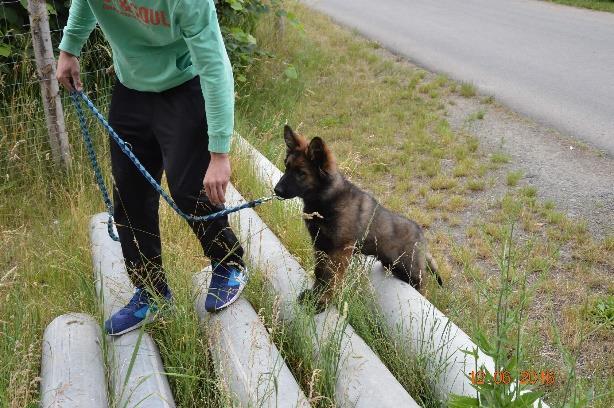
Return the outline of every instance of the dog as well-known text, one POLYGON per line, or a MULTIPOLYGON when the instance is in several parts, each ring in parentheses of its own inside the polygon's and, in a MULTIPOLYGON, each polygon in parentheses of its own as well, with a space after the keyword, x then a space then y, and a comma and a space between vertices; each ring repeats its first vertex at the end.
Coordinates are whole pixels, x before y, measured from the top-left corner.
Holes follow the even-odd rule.
POLYGON ((303 292, 298 300, 304 301, 307 297, 315 300, 319 311, 327 304, 342 281, 352 255, 357 251, 365 255, 375 256, 395 276, 421 292, 427 264, 441 287, 443 283, 434 260, 427 250, 423 231, 417 223, 383 207, 369 194, 350 182, 339 172, 334 155, 321 138, 315 137, 309 142, 286 125, 284 129, 284 138, 287 149, 285 160, 285 172, 274 188, 275 195, 285 199, 299 197, 303 200, 305 224, 310 234, 315 253, 315 281, 313 289, 303 292))

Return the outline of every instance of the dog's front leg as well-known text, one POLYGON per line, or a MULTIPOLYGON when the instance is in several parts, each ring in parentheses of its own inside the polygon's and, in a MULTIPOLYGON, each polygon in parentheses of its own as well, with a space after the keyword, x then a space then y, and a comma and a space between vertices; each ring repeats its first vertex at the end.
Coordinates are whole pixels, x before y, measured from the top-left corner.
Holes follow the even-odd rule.
POLYGON ((354 249, 353 245, 349 245, 341 249, 327 252, 319 251, 315 252, 316 261, 315 270, 315 282, 312 290, 307 290, 302 293, 299 299, 301 302, 310 298, 316 301, 316 307, 318 312, 322 311, 330 301, 338 288, 342 283, 354 249))

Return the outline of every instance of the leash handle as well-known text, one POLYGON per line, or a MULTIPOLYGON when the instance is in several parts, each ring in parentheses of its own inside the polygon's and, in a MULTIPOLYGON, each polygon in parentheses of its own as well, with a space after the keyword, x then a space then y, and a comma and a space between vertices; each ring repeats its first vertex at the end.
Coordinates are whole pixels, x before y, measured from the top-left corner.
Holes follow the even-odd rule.
POLYGON ((196 216, 184 213, 177 205, 171 197, 151 175, 145 168, 127 145, 109 124, 90 99, 81 91, 71 91, 71 98, 75 106, 88 156, 93 168, 98 186, 102 193, 109 217, 107 222, 109 235, 114 241, 119 241, 119 239, 113 230, 113 205, 108 191, 104 182, 101 169, 97 160, 91 137, 86 121, 84 112, 81 106, 79 98, 84 101, 86 105, 93 114, 103 126, 120 149, 130 160, 149 183, 160 195, 175 212, 188 221, 195 222, 202 222, 211 221, 225 216, 231 213, 247 208, 253 208, 275 198, 282 199, 274 195, 253 200, 234 207, 226 208, 217 212, 202 216, 196 216))

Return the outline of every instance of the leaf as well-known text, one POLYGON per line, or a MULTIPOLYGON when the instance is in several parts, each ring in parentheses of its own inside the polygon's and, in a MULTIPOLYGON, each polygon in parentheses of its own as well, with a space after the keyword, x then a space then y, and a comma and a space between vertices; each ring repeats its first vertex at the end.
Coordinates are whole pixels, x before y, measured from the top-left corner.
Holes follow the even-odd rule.
POLYGON ((242 28, 235 26, 230 28, 230 32, 233 37, 239 40, 244 41, 247 35, 243 30, 242 28))
POLYGON ((296 69, 293 65, 289 65, 284 71, 285 76, 290 79, 294 79, 294 80, 298 78, 298 73, 296 69))
POLYGON ((477 398, 473 397, 457 395, 454 394, 449 397, 448 403, 448 408, 464 408, 479 407, 479 403, 477 398))
POLYGON ((14 10, 16 9, 8 8, 4 8, 4 18, 12 27, 19 28, 23 25, 22 21, 23 21, 21 16, 14 10))
POLYGON ((505 368, 508 371, 513 373, 517 366, 517 360, 515 356, 514 356, 510 358, 505 368))
POLYGON ((484 333, 480 332, 478 332, 475 337, 476 343, 481 350, 487 355, 491 357, 494 357, 496 353, 495 352, 494 348, 490 343, 488 339, 484 333))
POLYGON ((53 5, 48 3, 46 3, 48 14, 53 15, 57 15, 57 13, 53 5))
POLYGON ((242 2, 238 0, 228 0, 227 2, 233 10, 238 11, 240 11, 244 9, 242 2))
POLYGON ((478 350, 476 349, 472 350, 466 349, 459 349, 459 351, 461 351, 463 353, 473 357, 476 359, 478 358, 478 350))
POLYGON ((523 408, 529 408, 533 406, 533 404, 543 393, 535 391, 531 391, 522 394, 516 399, 512 402, 512 407, 523 408))
POLYGON ((294 28, 300 30, 304 30, 304 28, 302 24, 298 18, 295 14, 291 12, 287 12, 286 17, 287 19, 294 28))
POLYGON ((294 25, 298 25, 299 23, 299 21, 297 17, 294 13, 290 12, 287 12, 286 14, 286 18, 294 25))
POLYGON ((0 56, 4 57, 8 57, 11 53, 12 50, 10 45, 6 44, 0 44, 0 56))
POLYGON ((27 10, 28 9, 28 5, 27 0, 19 0, 23 8, 27 10))

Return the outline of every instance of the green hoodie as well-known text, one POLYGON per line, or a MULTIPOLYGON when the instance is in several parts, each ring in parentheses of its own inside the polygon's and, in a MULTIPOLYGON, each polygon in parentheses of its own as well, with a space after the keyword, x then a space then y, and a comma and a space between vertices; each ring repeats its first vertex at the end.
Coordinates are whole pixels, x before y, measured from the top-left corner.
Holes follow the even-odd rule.
POLYGON ((232 71, 220 31, 213 0, 72 0, 68 20, 59 49, 79 57, 82 48, 97 22, 101 28, 112 48, 115 71, 119 79, 126 87, 140 91, 160 92, 179 85, 199 74, 206 107, 210 152, 224 153, 229 151, 234 122, 234 87, 232 71))

